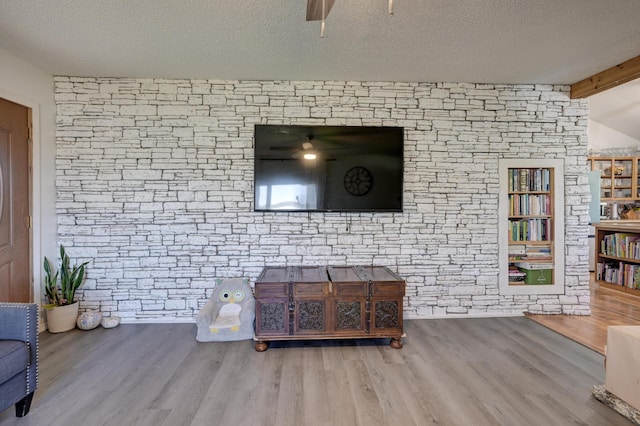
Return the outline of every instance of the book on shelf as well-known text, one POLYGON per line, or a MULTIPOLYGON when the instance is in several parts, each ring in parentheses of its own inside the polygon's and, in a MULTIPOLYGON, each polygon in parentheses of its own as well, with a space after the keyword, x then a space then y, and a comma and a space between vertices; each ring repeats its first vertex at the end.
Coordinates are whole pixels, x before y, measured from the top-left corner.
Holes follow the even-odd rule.
POLYGON ((513 245, 509 245, 508 250, 508 254, 510 262, 511 261, 518 260, 522 260, 526 255, 526 246, 522 244, 515 244, 513 245))
POLYGON ((628 288, 634 289, 638 289, 638 279, 640 279, 640 265, 632 264, 624 264, 623 285, 628 288))
POLYGON ((528 246, 524 257, 528 260, 536 260, 540 261, 545 260, 552 260, 551 250, 551 246, 528 246))
POLYGON ((511 244, 508 249, 509 261, 548 261, 552 260, 551 249, 550 245, 543 245, 511 244))
POLYGON ((520 168, 508 169, 509 191, 514 192, 525 192, 527 191, 540 192, 550 191, 551 178, 550 169, 544 168, 520 168))
POLYGON ((524 244, 513 244, 508 247, 508 253, 511 254, 525 254, 526 252, 526 245, 524 244))
POLYGON ((520 169, 520 173, 519 188, 520 191, 527 191, 529 190, 529 186, 528 184, 529 180, 529 176, 530 170, 528 169, 520 169))
POLYGON ((531 218, 529 219, 513 219, 509 220, 509 225, 510 229, 509 236, 510 241, 551 241, 551 219, 543 218, 531 218))
POLYGON ((603 262, 598 262, 596 266, 596 280, 612 284, 623 286, 632 289, 640 289, 640 265, 638 264, 627 263, 620 261, 607 261, 603 262))
POLYGON ((553 269, 554 265, 555 264, 547 262, 543 263, 523 262, 516 262, 514 265, 519 268, 527 269, 530 270, 534 270, 553 269))
POLYGON ((620 267, 621 262, 604 262, 603 269, 602 280, 608 283, 616 284, 621 285, 622 277, 622 271, 620 267))
POLYGON ((508 273, 509 277, 509 281, 514 282, 524 281, 527 274, 523 272, 519 269, 513 266, 510 266, 509 269, 508 273))
POLYGON ((633 259, 640 259, 640 235, 635 234, 617 233, 613 233, 604 236, 600 245, 600 251, 602 255, 633 259))
POLYGON ((550 215, 551 209, 551 196, 548 194, 509 194, 509 200, 510 216, 543 216, 550 215))

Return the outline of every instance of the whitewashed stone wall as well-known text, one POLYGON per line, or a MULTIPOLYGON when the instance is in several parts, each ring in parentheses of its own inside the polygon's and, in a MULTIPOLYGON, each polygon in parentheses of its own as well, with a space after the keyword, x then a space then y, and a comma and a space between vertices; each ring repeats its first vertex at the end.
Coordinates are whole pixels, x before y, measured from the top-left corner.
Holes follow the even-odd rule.
POLYGON ((254 280, 264 265, 376 264, 389 266, 407 280, 406 318, 451 315, 500 315, 530 312, 589 314, 587 231, 588 216, 587 153, 587 102, 569 100, 567 86, 315 81, 225 81, 55 77, 55 98, 57 105, 57 207, 59 240, 78 261, 91 260, 87 282, 80 294, 83 309, 95 308, 128 321, 192 319, 211 293, 214 277, 246 276, 254 280), (405 132, 404 213, 253 213, 253 125, 271 124, 404 126, 405 132), (563 158, 566 165, 566 257, 565 296, 504 296, 498 291, 498 160, 502 158, 563 158))

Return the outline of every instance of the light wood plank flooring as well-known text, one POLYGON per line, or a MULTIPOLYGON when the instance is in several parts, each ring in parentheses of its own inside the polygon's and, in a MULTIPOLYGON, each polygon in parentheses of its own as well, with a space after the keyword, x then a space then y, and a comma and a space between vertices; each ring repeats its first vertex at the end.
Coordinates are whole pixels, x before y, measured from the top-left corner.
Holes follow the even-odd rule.
POLYGON ((40 383, 29 416, 15 419, 13 408, 0 413, 0 425, 238 425, 475 425, 625 425, 629 422, 591 396, 591 387, 604 381, 603 356, 524 317, 506 318, 407 320, 405 346, 399 350, 390 348, 386 340, 275 342, 267 352, 255 353, 252 342, 202 343, 195 342, 195 324, 126 324, 114 329, 76 330, 61 334, 42 333, 40 347, 40 383))
POLYGON ((600 353, 604 355, 604 350, 607 338, 607 327, 611 325, 640 325, 640 298, 632 295, 601 287, 592 282, 591 287, 590 316, 558 315, 527 315, 527 317, 600 353))

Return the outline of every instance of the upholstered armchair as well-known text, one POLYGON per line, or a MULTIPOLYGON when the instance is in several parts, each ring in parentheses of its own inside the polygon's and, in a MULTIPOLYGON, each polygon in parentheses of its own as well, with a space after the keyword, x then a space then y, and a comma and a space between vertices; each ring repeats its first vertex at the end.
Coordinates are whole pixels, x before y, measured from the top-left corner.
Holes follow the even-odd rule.
POLYGON ((34 393, 37 386, 38 372, 38 306, 34 304, 10 303, 0 303, 0 413, 15 404, 16 417, 22 417, 28 414, 34 393))

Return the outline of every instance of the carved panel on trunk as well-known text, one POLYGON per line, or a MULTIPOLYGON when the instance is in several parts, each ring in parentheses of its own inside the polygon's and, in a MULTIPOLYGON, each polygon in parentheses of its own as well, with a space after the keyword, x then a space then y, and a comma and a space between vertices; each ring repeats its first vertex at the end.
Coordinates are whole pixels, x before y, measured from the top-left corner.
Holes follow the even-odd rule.
POLYGON ((276 331, 283 331, 285 328, 285 302, 274 302, 270 303, 260 303, 260 316, 261 320, 260 325, 261 330, 276 331))
POLYGON ((304 330, 324 330, 324 324, 325 320, 324 315, 324 303, 317 301, 301 301, 298 306, 299 312, 299 329, 304 330))
POLYGON ((351 302, 337 302, 336 323, 336 329, 361 329, 361 303, 357 301, 351 302))
POLYGON ((394 301, 380 301, 375 303, 375 328, 399 328, 399 320, 398 303, 394 301))

